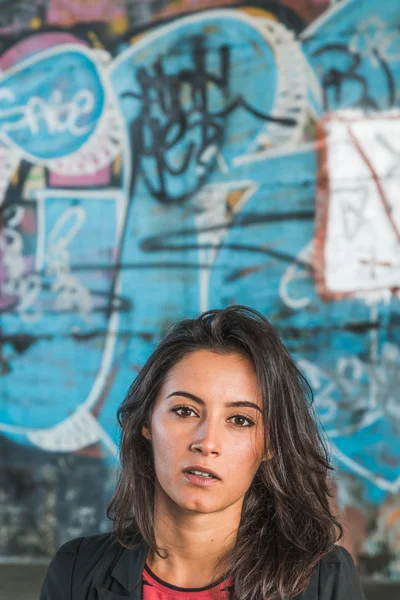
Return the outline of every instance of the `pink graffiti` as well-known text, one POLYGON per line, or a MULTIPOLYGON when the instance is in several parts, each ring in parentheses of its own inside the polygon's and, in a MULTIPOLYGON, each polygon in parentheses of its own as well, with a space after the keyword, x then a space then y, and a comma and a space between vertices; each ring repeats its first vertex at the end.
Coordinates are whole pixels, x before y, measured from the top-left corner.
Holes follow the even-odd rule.
POLYGON ((48 23, 58 25, 69 26, 77 22, 103 21, 107 22, 118 18, 125 17, 125 4, 124 0, 51 0, 49 6, 47 17, 48 23))
POLYGON ((53 187, 85 187, 106 185, 110 182, 111 174, 111 167, 107 166, 99 170, 92 174, 76 176, 71 176, 59 174, 51 171, 49 174, 49 184, 53 187))

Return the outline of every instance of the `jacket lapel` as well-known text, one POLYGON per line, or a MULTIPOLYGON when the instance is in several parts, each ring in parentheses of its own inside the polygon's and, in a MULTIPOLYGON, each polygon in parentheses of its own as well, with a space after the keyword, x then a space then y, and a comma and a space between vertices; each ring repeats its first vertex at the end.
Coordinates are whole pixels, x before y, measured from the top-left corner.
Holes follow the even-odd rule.
POLYGON ((122 595, 108 590, 100 584, 96 585, 98 600, 141 600, 142 582, 142 573, 146 560, 148 552, 148 546, 140 533, 138 533, 129 540, 130 545, 140 542, 139 549, 133 550, 123 549, 111 572, 111 578, 115 579, 121 586, 126 589, 129 595, 122 595))

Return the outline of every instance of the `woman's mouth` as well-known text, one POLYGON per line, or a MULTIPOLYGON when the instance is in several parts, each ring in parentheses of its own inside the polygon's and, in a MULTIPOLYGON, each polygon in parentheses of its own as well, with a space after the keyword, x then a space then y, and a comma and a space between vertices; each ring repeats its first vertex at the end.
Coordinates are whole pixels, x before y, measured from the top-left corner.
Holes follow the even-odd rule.
POLYGON ((191 484, 199 486, 207 486, 215 484, 219 482, 220 480, 214 477, 203 475, 194 474, 187 471, 183 471, 183 473, 185 477, 191 484))

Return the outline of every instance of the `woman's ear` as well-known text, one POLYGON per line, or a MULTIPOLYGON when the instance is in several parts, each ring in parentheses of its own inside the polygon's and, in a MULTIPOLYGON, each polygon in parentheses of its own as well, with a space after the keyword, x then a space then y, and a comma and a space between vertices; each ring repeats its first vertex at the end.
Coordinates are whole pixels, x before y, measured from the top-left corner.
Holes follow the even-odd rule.
POLYGON ((274 455, 274 451, 271 447, 264 456, 264 459, 263 457, 262 462, 266 462, 272 459, 274 455))
POLYGON ((146 439, 151 440, 151 435, 149 427, 147 422, 145 422, 142 426, 142 431, 141 429, 142 434, 146 439))

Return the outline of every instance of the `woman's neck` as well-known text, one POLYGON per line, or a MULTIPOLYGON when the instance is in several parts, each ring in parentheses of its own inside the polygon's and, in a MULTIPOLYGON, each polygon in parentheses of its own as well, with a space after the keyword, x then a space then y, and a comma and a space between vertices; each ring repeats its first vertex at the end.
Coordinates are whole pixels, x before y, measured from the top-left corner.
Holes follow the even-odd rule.
POLYGON ((224 573, 215 569, 220 556, 229 554, 236 544, 237 534, 237 527, 232 528, 232 522, 227 526, 222 518, 217 525, 211 515, 201 515, 197 514, 195 519, 177 523, 168 519, 156 520, 155 529, 155 535, 158 548, 163 552, 167 550, 167 558, 161 558, 150 550, 146 561, 151 571, 161 579, 166 582, 179 587, 194 588, 207 586, 223 577, 224 573))

